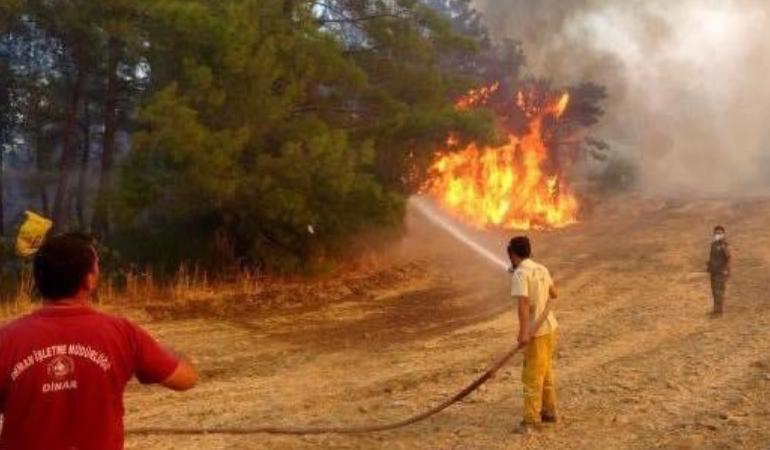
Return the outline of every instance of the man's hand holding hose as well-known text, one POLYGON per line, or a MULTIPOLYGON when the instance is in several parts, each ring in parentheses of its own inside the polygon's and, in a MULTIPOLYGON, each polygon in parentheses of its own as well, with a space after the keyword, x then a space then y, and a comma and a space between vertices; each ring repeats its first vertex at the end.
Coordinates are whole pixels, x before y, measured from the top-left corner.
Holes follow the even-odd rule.
MULTIPOLYGON (((553 309, 555 298, 551 298, 547 303, 545 308, 542 313, 532 326, 523 327, 523 321, 518 334, 518 344, 520 348, 524 348, 531 340, 534 335, 542 326, 553 309)), ((521 312, 521 304, 526 304, 527 312, 527 324, 529 321, 528 319, 529 313, 528 314, 529 307, 528 301, 521 301, 519 306, 521 312)))

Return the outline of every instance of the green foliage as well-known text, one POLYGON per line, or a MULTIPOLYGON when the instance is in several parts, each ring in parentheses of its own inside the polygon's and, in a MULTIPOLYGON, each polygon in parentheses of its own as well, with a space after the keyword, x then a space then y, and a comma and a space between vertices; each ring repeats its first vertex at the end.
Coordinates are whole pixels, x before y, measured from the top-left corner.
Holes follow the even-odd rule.
POLYGON ((196 111, 187 104, 188 100, 180 96, 174 83, 153 96, 153 101, 139 111, 138 117, 141 122, 153 124, 150 128, 135 133, 133 143, 137 151, 131 153, 124 166, 121 197, 123 207, 119 210, 123 222, 129 221, 151 204, 162 209, 166 215, 188 214, 205 211, 221 206, 222 200, 232 196, 239 176, 238 157, 246 143, 246 132, 237 130, 213 131, 201 124, 196 111))
MULTIPOLYGON (((196 241, 208 248, 222 246, 222 234, 233 256, 278 270, 309 270, 335 253, 357 233, 370 228, 399 224, 410 187, 400 176, 431 152, 451 129, 480 137, 492 135, 492 119, 483 112, 457 112, 452 106, 452 93, 467 89, 469 78, 440 69, 439 61, 442 51, 474 50, 473 41, 452 33, 450 25, 433 10, 416 2, 342 1, 325 3, 327 10, 321 13, 317 2, 302 1, 252 0, 213 3, 193 0, 162 0, 147 10, 153 90, 137 114, 139 127, 132 138, 132 151, 122 166, 115 207, 122 227, 151 231, 161 224, 198 222, 196 241)), ((159 245, 173 247, 174 236, 164 235, 159 245)))

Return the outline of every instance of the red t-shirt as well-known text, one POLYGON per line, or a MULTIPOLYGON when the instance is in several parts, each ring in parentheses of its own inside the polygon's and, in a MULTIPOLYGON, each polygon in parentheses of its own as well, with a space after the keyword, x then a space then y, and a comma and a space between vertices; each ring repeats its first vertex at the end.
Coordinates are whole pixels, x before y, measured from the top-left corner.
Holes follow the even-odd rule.
POLYGON ((45 307, 6 326, 0 332, 0 407, 3 417, 0 450, 121 450, 124 446, 123 413, 123 394, 127 383, 135 374, 141 383, 156 383, 166 380, 179 365, 178 359, 165 350, 142 329, 128 320, 103 314, 85 306, 45 307))

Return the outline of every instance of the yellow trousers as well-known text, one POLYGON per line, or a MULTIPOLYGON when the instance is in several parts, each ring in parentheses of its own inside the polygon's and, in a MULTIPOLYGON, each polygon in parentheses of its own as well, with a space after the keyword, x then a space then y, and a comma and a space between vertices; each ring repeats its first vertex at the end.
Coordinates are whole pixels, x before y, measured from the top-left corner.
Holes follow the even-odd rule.
POLYGON ((533 338, 525 348, 522 376, 524 401, 523 422, 528 423, 540 423, 542 415, 547 415, 553 417, 557 416, 556 405, 555 384, 553 370, 553 355, 558 339, 557 331, 533 338))

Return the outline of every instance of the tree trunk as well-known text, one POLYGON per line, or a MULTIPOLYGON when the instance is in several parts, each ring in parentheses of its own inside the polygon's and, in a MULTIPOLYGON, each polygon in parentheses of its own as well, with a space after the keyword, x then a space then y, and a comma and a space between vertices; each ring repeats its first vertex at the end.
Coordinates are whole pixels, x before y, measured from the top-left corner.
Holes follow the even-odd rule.
POLYGON ((104 112, 104 124, 103 147, 101 165, 101 173, 92 226, 93 231, 97 237, 108 237, 110 232, 109 218, 110 214, 111 180, 116 146, 117 124, 117 109, 119 85, 118 73, 117 73, 121 49, 121 42, 114 37, 110 37, 108 47, 108 76, 104 112))
POLYGON ((53 230, 57 231, 61 230, 66 218, 66 214, 67 186, 71 170, 74 157, 74 138, 77 131, 77 126, 78 108, 85 84, 85 63, 79 52, 76 53, 77 63, 77 78, 68 111, 66 124, 63 131, 62 138, 62 148, 57 185, 53 208, 53 230))
POLYGON ((4 169, 5 137, 5 130, 0 130, 0 237, 5 236, 5 217, 4 213, 5 209, 4 192, 4 169))
POLYGON ((89 104, 86 100, 84 103, 84 112, 82 128, 81 132, 83 137, 81 159, 81 161, 78 178, 76 205, 76 213, 80 230, 85 230, 87 227, 85 207, 85 199, 87 191, 87 177, 89 168, 90 154, 90 145, 91 139, 90 132, 91 124, 89 110, 89 104))
POLYGON ((296 0, 284 0, 283 3, 283 12, 285 15, 290 21, 293 20, 293 16, 296 4, 296 0))
MULTIPOLYGON (((5 203, 4 190, 5 186, 4 181, 4 160, 6 145, 9 140, 11 124, 11 108, 10 104, 11 98, 11 86, 10 77, 7 72, 7 65, 4 63, 0 65, 0 75, 3 81, 1 86, 0 99, 3 103, 0 107, 0 237, 5 236, 5 203)), ((0 271, 2 268, 2 262, 0 262, 0 271)))
POLYGON ((40 127, 37 127, 35 131, 36 153, 36 167, 38 178, 36 185, 32 186, 37 188, 39 195, 41 212, 45 217, 50 218, 50 207, 47 187, 43 175, 47 167, 45 152, 43 149, 44 141, 40 127))
MULTIPOLYGON (((11 77, 9 70, 8 63, 4 60, 0 65, 0 79, 2 79, 0 98, 2 105, 0 105, 0 237, 5 236, 5 203, 4 190, 5 186, 4 179, 4 160, 6 145, 9 140, 11 132, 12 116, 10 103, 11 101, 11 77)), ((4 20, 0 28, 0 32, 4 37, 10 29, 9 20, 4 20)), ((2 272, 2 268, 4 261, 0 261, 0 272, 2 272)), ((5 16, 1 19, 7 19, 5 16)))
POLYGON ((45 217, 50 218, 51 216, 50 206, 50 202, 47 190, 45 186, 41 186, 39 194, 40 195, 41 209, 42 213, 45 217))

